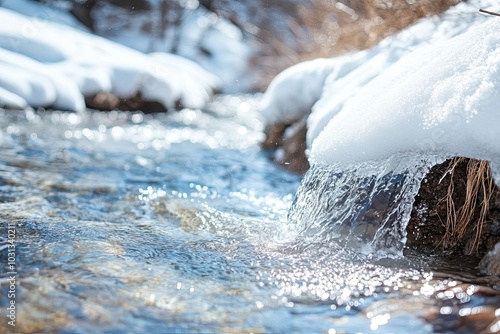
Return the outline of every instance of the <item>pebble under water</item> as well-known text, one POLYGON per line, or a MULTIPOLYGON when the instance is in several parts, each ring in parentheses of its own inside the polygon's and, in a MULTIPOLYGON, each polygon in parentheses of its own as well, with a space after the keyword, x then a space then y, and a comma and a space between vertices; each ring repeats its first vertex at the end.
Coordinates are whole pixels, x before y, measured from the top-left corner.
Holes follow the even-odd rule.
POLYGON ((165 114, 148 115, 122 112, 73 114, 55 111, 0 111, 0 258, 2 269, 0 278, 1 332, 24 333, 382 333, 468 333, 500 331, 500 284, 499 279, 477 276, 474 269, 459 261, 438 267, 439 259, 412 257, 387 259, 355 252, 334 238, 305 236, 296 225, 287 223, 287 215, 300 183, 300 177, 286 172, 272 163, 258 147, 263 135, 263 125, 256 111, 257 96, 219 96, 205 111, 185 109, 165 114), (13 301, 15 312, 8 311, 13 301))

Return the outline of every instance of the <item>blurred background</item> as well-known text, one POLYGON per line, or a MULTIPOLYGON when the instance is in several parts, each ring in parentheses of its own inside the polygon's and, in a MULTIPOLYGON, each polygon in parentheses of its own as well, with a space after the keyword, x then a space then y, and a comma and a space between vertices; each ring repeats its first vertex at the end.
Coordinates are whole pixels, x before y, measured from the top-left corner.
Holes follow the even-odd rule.
POLYGON ((461 0, 345 0, 341 1, 329 0, 32 0, 69 12, 92 32, 146 53, 159 51, 177 54, 192 59, 227 82, 234 82, 226 87, 229 92, 242 91, 263 91, 274 76, 282 70, 298 62, 319 57, 329 57, 355 50, 364 49, 374 45, 387 36, 393 34, 423 17, 441 13, 451 6, 457 4, 461 0))

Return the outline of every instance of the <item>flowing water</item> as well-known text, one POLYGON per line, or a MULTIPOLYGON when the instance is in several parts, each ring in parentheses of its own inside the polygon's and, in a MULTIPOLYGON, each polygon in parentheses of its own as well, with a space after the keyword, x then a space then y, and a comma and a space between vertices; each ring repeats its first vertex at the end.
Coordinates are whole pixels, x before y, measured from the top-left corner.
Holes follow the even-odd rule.
POLYGON ((259 148, 263 127, 255 108, 258 96, 222 96, 205 111, 186 109, 156 116, 122 112, 73 114, 52 111, 0 112, 0 190, 1 332, 46 333, 383 333, 477 332, 481 328, 500 331, 500 299, 497 279, 479 276, 463 262, 441 264, 439 259, 397 256, 405 240, 400 218, 412 203, 404 195, 415 191, 416 183, 409 173, 422 171, 383 172, 390 163, 380 166, 379 176, 371 178, 314 167, 306 179, 287 219, 301 179, 278 168, 259 148), (372 223, 377 216, 384 215, 382 223, 372 223))
POLYGON ((413 199, 417 195, 420 182, 433 163, 423 159, 414 159, 407 155, 394 156, 386 160, 375 161, 349 166, 331 166, 313 165, 303 180, 289 215, 289 223, 299 232, 300 240, 307 239, 329 241, 334 240, 337 245, 344 248, 357 250, 368 254, 373 253, 380 257, 401 257, 406 239, 406 227, 413 205, 413 199))

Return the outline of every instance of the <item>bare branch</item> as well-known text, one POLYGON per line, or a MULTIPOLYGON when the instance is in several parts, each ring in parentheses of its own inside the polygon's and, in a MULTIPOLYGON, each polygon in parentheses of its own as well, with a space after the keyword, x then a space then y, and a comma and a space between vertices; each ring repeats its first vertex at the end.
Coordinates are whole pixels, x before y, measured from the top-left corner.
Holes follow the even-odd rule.
POLYGON ((495 16, 500 16, 500 13, 499 13, 488 11, 481 9, 478 11, 484 13, 495 16))

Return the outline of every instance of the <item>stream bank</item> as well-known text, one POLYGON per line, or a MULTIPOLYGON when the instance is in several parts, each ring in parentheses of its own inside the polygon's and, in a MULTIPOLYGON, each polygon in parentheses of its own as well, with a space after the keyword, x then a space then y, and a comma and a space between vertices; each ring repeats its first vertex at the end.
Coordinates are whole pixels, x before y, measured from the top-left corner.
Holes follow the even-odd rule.
MULTIPOLYGON (((461 331, 467 333, 494 328, 500 295, 494 288, 500 284, 496 277, 476 275, 473 266, 461 259, 443 264, 438 257, 411 254, 402 259, 369 257, 322 238, 299 238, 297 230, 287 223, 287 215, 301 180, 300 176, 279 170, 258 147, 264 137, 255 96, 221 96, 214 101, 206 113, 192 108, 163 114, 88 111, 80 115, 56 111, 1 111, 0 125, 1 211, 0 221, 1 259, 7 261, 9 252, 6 246, 9 227, 16 226, 16 328, 9 327, 6 318, 0 319, 0 329, 5 332, 32 333, 47 331, 62 333, 123 332, 233 332, 246 333, 405 332, 424 333, 461 331)), ((9 304, 7 274, 2 271, 0 301, 2 309, 9 304)))
MULTIPOLYGON (((477 265, 486 254, 494 249, 496 244, 500 241, 500 188, 494 184, 489 167, 479 175, 470 172, 468 167, 478 160, 463 158, 459 163, 450 166, 452 159, 436 164, 430 169, 420 185, 414 202, 410 220, 406 229, 408 237, 406 244, 409 249, 427 254, 437 253, 441 255, 455 256, 466 255, 470 256, 477 265), (453 231, 453 226, 447 226, 446 221, 451 218, 450 206, 458 211, 465 206, 470 207, 472 212, 468 215, 462 232, 453 231), (478 184, 473 190, 469 184, 473 179, 477 179, 478 184), (487 210, 483 210, 485 193, 488 198, 487 210), (477 197, 470 195, 471 191, 476 193, 477 197)), ((307 148, 306 141, 307 131, 306 124, 304 120, 291 123, 277 123, 266 127, 266 139, 261 143, 262 149, 279 152, 270 154, 274 161, 288 171, 303 174, 310 168, 305 152, 307 148)), ((500 275, 499 269, 487 269, 485 263, 480 270, 496 275, 500 275)), ((488 264, 488 268, 499 268, 500 257, 492 263, 488 264)))

